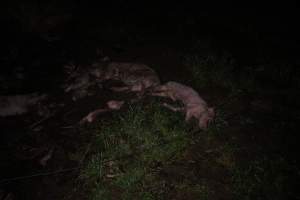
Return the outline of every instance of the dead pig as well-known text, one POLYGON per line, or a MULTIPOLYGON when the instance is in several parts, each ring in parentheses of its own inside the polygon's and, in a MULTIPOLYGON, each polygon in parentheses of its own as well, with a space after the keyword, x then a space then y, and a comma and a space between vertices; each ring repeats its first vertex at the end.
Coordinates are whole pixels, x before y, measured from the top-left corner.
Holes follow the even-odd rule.
POLYGON ((183 103, 184 107, 175 107, 169 104, 165 103, 164 102, 164 106, 174 111, 181 111, 185 112, 185 120, 188 121, 193 117, 198 120, 198 124, 201 129, 205 129, 208 127, 208 123, 213 119, 215 114, 213 108, 208 107, 207 103, 203 100, 195 90, 188 86, 172 81, 160 86, 157 86, 151 94, 153 96, 158 96, 171 98, 174 101, 180 100, 183 103))
MULTIPOLYGON (((78 99, 94 94, 91 88, 102 88, 102 82, 109 80, 115 80, 120 81, 125 85, 121 87, 111 87, 110 89, 114 91, 121 92, 121 91, 134 92, 140 97, 149 89, 159 85, 160 81, 155 71, 149 67, 143 64, 128 63, 110 62, 112 63, 102 62, 96 62, 89 66, 82 66, 77 68, 80 70, 77 70, 71 74, 66 82, 63 87, 64 91, 72 93, 72 98, 75 102, 78 99)), ((70 68, 67 65, 66 68, 70 68)))
MULTIPOLYGON (((84 98, 84 97, 91 96, 95 93, 92 89, 96 87, 102 87, 101 84, 97 84, 97 80, 91 75, 90 70, 88 66, 77 66, 71 65, 74 69, 70 72, 68 77, 66 81, 62 87, 65 93, 71 93, 73 102, 74 101, 84 98)), ((68 69, 71 67, 67 65, 64 67, 68 69)))
POLYGON ((38 107, 38 103, 43 100, 48 96, 44 95, 39 95, 36 93, 32 93, 34 94, 17 95, 11 96, 0 96, 0 117, 4 117, 9 116, 18 115, 27 113, 30 109, 32 107, 38 107))
POLYGON ((100 80, 104 81, 107 80, 119 80, 123 82, 125 86, 121 87, 116 87, 110 88, 114 91, 127 91, 136 92, 142 94, 148 89, 160 85, 160 80, 158 76, 154 70, 146 65, 142 64, 128 63, 123 63, 113 62, 109 64, 104 68, 95 68, 92 73, 95 76, 100 80))

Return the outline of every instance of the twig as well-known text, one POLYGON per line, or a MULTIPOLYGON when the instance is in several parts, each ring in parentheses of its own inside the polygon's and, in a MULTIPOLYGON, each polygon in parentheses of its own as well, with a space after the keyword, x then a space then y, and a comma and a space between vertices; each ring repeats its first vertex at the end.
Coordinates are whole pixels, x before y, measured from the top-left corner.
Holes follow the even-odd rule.
POLYGON ((53 114, 55 113, 51 114, 45 117, 40 120, 39 120, 36 122, 30 125, 29 128, 32 129, 38 125, 45 121, 55 115, 53 114))
POLYGON ((28 179, 42 176, 46 176, 53 175, 57 174, 64 173, 77 170, 81 168, 81 166, 77 166, 79 167, 68 168, 60 170, 52 171, 48 172, 38 173, 30 175, 16 177, 4 179, 0 180, 0 185, 4 184, 8 184, 10 182, 15 181, 28 179))
POLYGON ((67 126, 63 126, 59 128, 66 129, 70 129, 74 128, 74 125, 71 125, 67 126))
POLYGON ((87 147, 82 157, 79 162, 80 166, 82 164, 90 150, 91 144, 90 142, 87 146, 87 147))

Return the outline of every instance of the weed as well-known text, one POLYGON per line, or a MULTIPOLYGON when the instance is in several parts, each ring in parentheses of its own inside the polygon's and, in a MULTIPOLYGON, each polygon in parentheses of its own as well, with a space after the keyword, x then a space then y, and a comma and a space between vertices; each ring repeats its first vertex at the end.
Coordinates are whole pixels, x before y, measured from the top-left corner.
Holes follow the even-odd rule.
POLYGON ((152 172, 160 169, 156 168, 171 162, 179 156, 189 143, 188 128, 184 123, 183 116, 174 114, 155 103, 151 103, 148 105, 130 105, 128 111, 114 116, 112 121, 102 121, 96 130, 94 130, 95 136, 95 141, 98 153, 93 156, 84 169, 81 174, 81 178, 89 183, 92 192, 91 199, 110 199, 109 196, 113 197, 112 192, 117 190, 119 194, 117 198, 126 199, 156 199, 159 190, 151 180, 158 180, 157 173, 152 172), (150 176, 155 179, 149 179, 150 176), (148 191, 149 187, 153 189, 148 191))

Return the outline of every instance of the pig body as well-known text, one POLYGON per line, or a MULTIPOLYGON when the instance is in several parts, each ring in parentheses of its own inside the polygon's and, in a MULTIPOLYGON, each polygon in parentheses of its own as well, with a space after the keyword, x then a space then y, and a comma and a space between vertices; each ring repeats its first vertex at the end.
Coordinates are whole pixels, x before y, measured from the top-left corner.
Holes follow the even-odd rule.
POLYGON ((135 92, 139 96, 141 96, 149 89, 159 85, 160 81, 155 71, 149 67, 143 64, 127 63, 122 63, 114 62, 108 63, 100 62, 96 62, 87 68, 86 67, 82 70, 76 73, 69 77, 70 81, 66 82, 68 83, 63 86, 65 92, 69 92, 72 93, 72 98, 74 101, 81 98, 92 95, 93 91, 90 89, 96 86, 101 88, 104 81, 111 80, 117 80, 122 82, 125 85, 121 87, 112 87, 111 89, 118 92, 125 91, 135 92))
POLYGON ((104 68, 94 69, 92 73, 100 80, 104 81, 105 80, 118 80, 124 83, 125 87, 115 87, 111 90, 118 91, 124 91, 141 92, 143 93, 146 89, 154 87, 159 85, 160 81, 155 71, 146 65, 142 64, 128 63, 121 63, 113 62, 109 64, 104 68))
POLYGON ((93 81, 88 73, 85 73, 81 75, 76 77, 73 79, 71 84, 68 84, 64 86, 64 91, 67 92, 71 92, 72 94, 72 100, 75 101, 84 97, 89 96, 92 94, 90 90, 90 88, 96 84, 95 81, 93 81))
POLYGON ((174 102, 178 100, 182 102, 184 106, 183 108, 176 108, 171 105, 165 103, 164 106, 174 111, 181 111, 185 112, 185 120, 188 121, 192 118, 196 118, 198 120, 198 124, 201 129, 205 129, 208 127, 208 123, 212 120, 215 114, 214 115, 214 110, 213 108, 209 108, 207 104, 199 95, 195 90, 188 86, 176 82, 170 81, 172 82, 167 82, 166 84, 156 87, 152 93, 153 96, 158 96, 171 98, 174 102))
POLYGON ((28 112, 29 108, 37 104, 42 100, 46 98, 46 95, 39 95, 35 93, 31 94, 22 95, 6 96, 0 96, 0 117, 4 117, 18 115, 24 114, 28 112))

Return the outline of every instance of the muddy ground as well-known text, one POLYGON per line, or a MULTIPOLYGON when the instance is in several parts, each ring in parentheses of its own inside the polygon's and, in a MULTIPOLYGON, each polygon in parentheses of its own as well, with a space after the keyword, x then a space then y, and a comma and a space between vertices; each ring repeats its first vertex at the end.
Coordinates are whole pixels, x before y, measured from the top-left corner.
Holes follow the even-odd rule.
MULTIPOLYGON (((86 199, 85 192, 78 192, 79 161, 70 159, 70 154, 77 152, 80 147, 89 143, 90 137, 83 134, 76 123, 90 111, 103 105, 106 100, 123 97, 104 89, 94 96, 83 99, 77 102, 72 101, 70 95, 64 93, 61 86, 67 76, 63 67, 70 62, 79 65, 87 65, 95 60, 108 57, 113 61, 123 61, 143 63, 155 68, 163 83, 170 80, 188 83, 191 75, 183 63, 185 55, 213 56, 220 58, 227 56, 234 60, 234 69, 237 80, 247 66, 259 65, 269 67, 266 71, 257 77, 261 88, 259 92, 243 91, 233 98, 228 98, 230 93, 227 88, 217 87, 201 88, 199 92, 211 106, 221 105, 227 116, 227 127, 214 143, 201 138, 189 149, 181 162, 168 168, 164 172, 169 179, 183 176, 193 178, 190 173, 197 174, 197 178, 210 181, 209 185, 215 190, 210 199, 233 199, 232 189, 233 185, 228 177, 228 171, 223 169, 232 161, 224 162, 225 167, 211 166, 210 158, 219 152, 207 149, 216 149, 220 144, 229 143, 238 146, 240 150, 235 156, 236 162, 248 164, 252 159, 263 158, 268 165, 277 165, 269 161, 281 160, 284 166, 277 172, 284 181, 278 196, 260 194, 260 199, 299 199, 300 195, 297 190, 299 181, 299 133, 297 125, 299 124, 299 83, 297 79, 299 74, 296 44, 293 43, 293 35, 287 31, 279 34, 271 23, 267 29, 262 21, 258 23, 250 16, 239 19, 202 13, 198 15, 195 11, 189 14, 180 13, 180 8, 175 8, 174 12, 154 14, 150 11, 145 13, 143 18, 137 19, 144 12, 136 10, 131 12, 117 10, 118 16, 113 15, 107 11, 100 14, 96 8, 83 7, 81 14, 78 4, 74 17, 52 31, 58 39, 50 40, 43 36, 49 32, 28 31, 21 26, 19 21, 14 19, 3 19, 8 28, 1 39, 1 79, 1 95, 27 94, 33 92, 47 93, 49 97, 44 104, 54 104, 49 110, 50 116, 35 125, 32 125, 42 119, 33 111, 24 115, 0 118, 1 135, 0 144, 0 199, 86 199), (287 73, 281 77, 272 75, 281 65, 286 65, 287 73), (39 161, 52 151, 51 157, 43 167, 39 161), (21 73, 23 78, 18 78, 17 73, 21 73), (193 164, 188 163, 193 160, 193 164)), ((175 194, 169 193, 173 199, 196 199, 183 192, 175 194)), ((272 177, 266 177, 267 181, 272 181, 272 177)), ((272 170, 272 166, 263 168, 272 170)))

